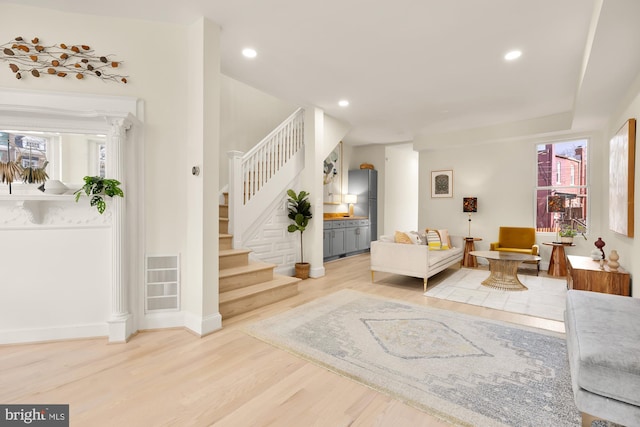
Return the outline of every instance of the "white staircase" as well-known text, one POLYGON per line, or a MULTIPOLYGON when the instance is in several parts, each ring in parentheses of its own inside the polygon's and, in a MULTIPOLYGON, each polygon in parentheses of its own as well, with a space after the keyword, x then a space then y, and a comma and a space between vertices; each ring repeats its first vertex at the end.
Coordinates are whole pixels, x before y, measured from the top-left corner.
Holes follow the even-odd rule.
POLYGON ((234 151, 228 153, 230 159, 229 170, 229 216, 230 220, 229 231, 234 237, 234 247, 241 247, 246 238, 253 232, 261 217, 275 199, 286 192, 288 186, 292 181, 304 168, 304 110, 299 109, 288 118, 252 149, 246 153, 234 151))
POLYGON ((260 217, 269 207, 275 199, 282 196, 291 182, 304 168, 304 111, 300 108, 251 150, 245 154, 238 152, 230 152, 230 169, 229 192, 225 194, 224 203, 220 205, 219 268, 219 294, 220 312, 224 319, 258 308, 297 294, 299 279, 274 274, 275 265, 249 260, 250 250, 242 249, 242 243, 259 224, 260 217))

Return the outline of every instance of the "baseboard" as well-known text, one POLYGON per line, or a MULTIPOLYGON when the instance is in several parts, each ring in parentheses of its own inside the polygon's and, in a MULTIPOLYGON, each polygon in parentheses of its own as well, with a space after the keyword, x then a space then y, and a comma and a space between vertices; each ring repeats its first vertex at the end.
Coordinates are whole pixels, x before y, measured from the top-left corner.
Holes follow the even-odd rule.
MULTIPOLYGON (((295 266, 282 266, 274 269, 274 273, 285 276, 295 277, 295 266)), ((309 277, 314 278, 323 277, 325 274, 325 270, 324 265, 320 267, 311 267, 309 271, 309 277)))
POLYGON ((185 311, 184 326, 197 335, 202 337, 218 330, 222 328, 222 317, 219 312, 205 317, 200 317, 185 311))
POLYGON ((320 266, 322 267, 313 267, 310 269, 309 276, 312 278, 317 278, 325 276, 325 270, 324 266, 320 266))
POLYGON ((133 325, 133 317, 131 314, 127 314, 111 319, 107 322, 109 331, 109 343, 126 343, 130 338, 136 331, 133 325))
POLYGON ((19 344, 41 342, 81 339, 88 338, 105 337, 109 337, 109 327, 108 322, 82 325, 74 325, 57 327, 28 329, 8 330, 0 331, 0 344, 19 344))
POLYGON ((185 327, 185 313, 182 311, 173 311, 171 312, 149 313, 144 315, 140 329, 160 329, 180 327, 185 327))
POLYGON ((274 268, 274 273, 280 275, 287 276, 291 276, 289 277, 295 276, 295 267, 293 266, 281 266, 274 268))

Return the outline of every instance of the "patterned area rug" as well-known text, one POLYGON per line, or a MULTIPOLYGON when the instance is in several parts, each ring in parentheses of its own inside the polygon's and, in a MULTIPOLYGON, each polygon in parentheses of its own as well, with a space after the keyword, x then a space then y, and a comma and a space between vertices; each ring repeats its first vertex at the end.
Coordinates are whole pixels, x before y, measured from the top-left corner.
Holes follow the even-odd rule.
POLYGON ((573 401, 565 341, 562 335, 389 299, 349 290, 343 290, 268 319, 249 325, 246 330, 249 334, 378 390, 447 421, 459 426, 578 426, 581 419, 573 401))
POLYGON ((566 279, 560 279, 522 274, 518 274, 518 278, 529 289, 525 291, 507 291, 491 288, 481 285, 481 282, 489 276, 489 270, 461 268, 425 293, 425 296, 454 301, 549 319, 563 321, 563 315, 566 304, 566 279))

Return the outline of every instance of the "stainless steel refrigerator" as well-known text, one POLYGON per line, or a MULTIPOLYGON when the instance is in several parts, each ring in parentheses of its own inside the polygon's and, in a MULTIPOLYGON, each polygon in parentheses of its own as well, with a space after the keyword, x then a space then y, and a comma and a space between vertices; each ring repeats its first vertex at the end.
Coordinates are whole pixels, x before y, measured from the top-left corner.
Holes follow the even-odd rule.
POLYGON ((354 215, 359 216, 368 217, 370 226, 370 237, 371 241, 377 240, 377 183, 378 171, 370 169, 360 169, 356 170, 350 170, 348 176, 348 193, 357 195, 357 202, 354 206, 354 215))

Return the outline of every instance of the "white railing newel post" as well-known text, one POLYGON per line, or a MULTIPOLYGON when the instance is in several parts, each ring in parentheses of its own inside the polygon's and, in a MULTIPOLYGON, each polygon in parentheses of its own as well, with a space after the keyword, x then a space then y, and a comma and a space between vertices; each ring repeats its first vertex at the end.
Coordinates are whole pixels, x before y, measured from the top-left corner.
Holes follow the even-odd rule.
POLYGON ((243 186, 242 157, 244 152, 236 151, 230 151, 227 153, 229 160, 229 233, 233 235, 233 248, 241 247, 241 228, 239 223, 240 219, 240 214, 243 202, 243 195, 244 191, 243 186))

